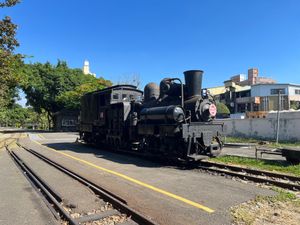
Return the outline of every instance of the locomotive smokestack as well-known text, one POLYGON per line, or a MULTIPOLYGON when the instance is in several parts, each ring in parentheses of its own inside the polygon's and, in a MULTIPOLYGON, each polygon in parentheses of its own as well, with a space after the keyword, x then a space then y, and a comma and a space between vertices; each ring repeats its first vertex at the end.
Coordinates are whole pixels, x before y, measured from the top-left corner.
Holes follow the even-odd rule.
POLYGON ((186 97, 189 98, 193 96, 200 95, 201 95, 202 81, 203 70, 190 70, 184 72, 185 80, 186 91, 187 95, 186 97))

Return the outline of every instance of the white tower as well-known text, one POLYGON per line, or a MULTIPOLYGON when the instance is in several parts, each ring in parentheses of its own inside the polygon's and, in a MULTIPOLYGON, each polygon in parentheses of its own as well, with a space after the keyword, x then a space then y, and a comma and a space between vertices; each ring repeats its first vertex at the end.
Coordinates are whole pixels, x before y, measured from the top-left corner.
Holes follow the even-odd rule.
POLYGON ((87 75, 88 74, 90 74, 89 66, 89 62, 90 61, 86 60, 85 59, 83 69, 83 73, 87 75))

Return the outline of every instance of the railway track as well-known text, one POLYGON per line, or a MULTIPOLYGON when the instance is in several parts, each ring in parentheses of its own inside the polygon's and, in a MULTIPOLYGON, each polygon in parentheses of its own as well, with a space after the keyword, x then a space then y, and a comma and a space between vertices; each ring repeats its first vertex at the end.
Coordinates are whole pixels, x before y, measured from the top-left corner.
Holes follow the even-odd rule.
POLYGON ((289 175, 279 173, 260 170, 247 168, 239 166, 225 164, 221 163, 206 161, 201 161, 201 163, 195 167, 199 169, 218 174, 226 176, 237 177, 244 180, 252 181, 256 183, 261 183, 269 185, 273 185, 278 187, 287 189, 295 191, 300 191, 300 177, 289 175))
POLYGON ((124 200, 104 189, 98 186, 94 183, 90 181, 59 164, 44 156, 33 149, 27 148, 18 144, 20 148, 21 148, 36 158, 42 161, 66 175, 77 181, 89 189, 102 201, 107 205, 112 206, 103 211, 90 214, 85 214, 74 217, 74 214, 71 213, 71 210, 67 209, 63 206, 62 199, 56 192, 47 182, 44 178, 38 176, 36 172, 28 165, 12 150, 10 150, 6 145, 6 149, 11 157, 32 185, 35 188, 57 219, 62 220, 72 225, 89 224, 107 224, 106 221, 113 216, 118 216, 125 218, 115 223, 111 223, 109 224, 132 225, 136 224, 151 225, 155 225, 156 223, 128 206, 124 200))
POLYGON ((4 148, 7 144, 7 140, 9 140, 9 138, 4 138, 0 140, 0 149, 4 148))
POLYGON ((14 142, 18 142, 16 141, 20 138, 21 134, 20 133, 16 133, 15 135, 14 133, 12 137, 6 137, 0 140, 0 149, 5 148, 3 147, 8 146, 14 143, 14 142))
MULTIPOLYGON (((241 179, 263 184, 272 185, 283 188, 295 191, 300 191, 300 177, 284 174, 279 173, 260 170, 225 164, 215 162, 205 161, 207 160, 198 161, 189 165, 184 162, 182 163, 177 161, 177 162, 172 161, 166 162, 165 157, 164 159, 158 158, 160 157, 147 156, 136 153, 130 154, 132 155, 146 158, 147 159, 151 159, 158 162, 164 161, 162 162, 166 164, 176 165, 182 168, 195 169, 199 169, 210 172, 226 176, 237 177, 241 179)), ((126 151, 120 151, 118 152, 122 152, 131 153, 126 151)))

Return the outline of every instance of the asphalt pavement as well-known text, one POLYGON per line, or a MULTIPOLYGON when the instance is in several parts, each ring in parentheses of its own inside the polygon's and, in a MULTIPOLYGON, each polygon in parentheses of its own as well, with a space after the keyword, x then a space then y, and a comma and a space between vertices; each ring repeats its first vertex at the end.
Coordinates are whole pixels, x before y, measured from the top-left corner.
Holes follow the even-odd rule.
POLYGON ((138 211, 149 216, 159 223, 164 225, 189 224, 205 224, 212 225, 231 224, 230 208, 254 198, 258 195, 274 195, 273 191, 261 188, 251 183, 244 183, 230 179, 193 170, 184 170, 180 168, 169 167, 140 158, 111 152, 76 143, 77 133, 31 133, 28 138, 21 140, 22 143, 36 150, 55 161, 62 163, 68 168, 77 172, 83 176, 92 180, 99 185, 115 193, 125 200, 132 207, 138 211))
POLYGON ((2 148, 0 151, 0 163, 1 167, 0 174, 0 225, 53 225, 58 224, 54 217, 50 211, 37 193, 32 187, 28 181, 25 177, 16 166, 6 151, 2 148))

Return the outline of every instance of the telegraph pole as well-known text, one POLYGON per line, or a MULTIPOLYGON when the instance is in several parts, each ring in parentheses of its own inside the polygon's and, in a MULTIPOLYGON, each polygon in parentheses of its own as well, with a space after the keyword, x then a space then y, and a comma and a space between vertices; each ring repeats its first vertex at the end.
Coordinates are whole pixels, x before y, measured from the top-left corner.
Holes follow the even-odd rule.
POLYGON ((276 142, 278 145, 279 135, 280 122, 280 118, 281 102, 281 90, 278 90, 278 106, 277 119, 277 123, 276 138, 276 142))

